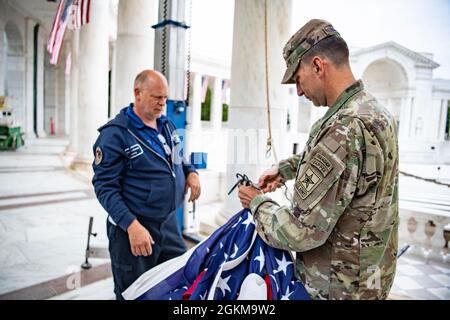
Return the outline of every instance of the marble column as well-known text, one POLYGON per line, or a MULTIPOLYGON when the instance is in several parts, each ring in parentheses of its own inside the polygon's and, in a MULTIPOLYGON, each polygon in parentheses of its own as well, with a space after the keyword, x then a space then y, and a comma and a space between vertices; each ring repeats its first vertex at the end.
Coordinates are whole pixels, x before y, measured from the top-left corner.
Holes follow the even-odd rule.
POLYGON ((69 71, 71 73, 67 73, 67 60, 72 57, 72 42, 70 38, 66 41, 66 63, 64 66, 64 70, 62 70, 63 81, 64 85, 64 110, 63 112, 64 118, 60 120, 63 124, 63 129, 61 133, 66 136, 70 136, 70 123, 71 115, 70 117, 71 109, 71 77, 72 65, 69 71))
POLYGON ((45 56, 45 49, 46 39, 44 38, 42 26, 41 28, 40 26, 38 34, 37 55, 37 89, 36 87, 37 93, 37 108, 36 112, 37 112, 36 118, 37 126, 37 136, 40 138, 47 136, 44 130, 44 70, 45 66, 44 62, 45 56))
MULTIPOLYGON (((110 41, 109 45, 111 50, 109 51, 110 57, 110 68, 111 72, 110 79, 110 97, 109 95, 110 103, 110 108, 108 116, 110 118, 114 117, 120 111, 121 107, 116 104, 116 99, 117 81, 117 74, 116 62, 117 60, 117 41, 110 41)), ((130 98, 133 99, 135 98, 130 98)))
POLYGON ((65 89, 64 94, 64 130, 62 133, 67 136, 71 135, 70 134, 71 114, 70 116, 71 106, 71 91, 70 93, 71 86, 70 79, 70 75, 66 74, 65 73, 64 82, 65 89))
POLYGON ((118 84, 115 89, 115 102, 110 116, 114 116, 119 110, 134 100, 133 89, 134 79, 139 72, 145 69, 153 69, 154 61, 154 30, 151 26, 157 23, 158 13, 158 0, 120 0, 118 14, 118 24, 116 48, 116 62, 114 67, 116 70, 116 83, 118 84))
MULTIPOLYGON (((265 52, 265 26, 264 22, 265 12, 265 1, 255 0, 236 0, 234 12, 234 26, 231 77, 231 97, 229 115, 229 135, 226 185, 227 189, 236 183, 235 173, 246 173, 251 180, 256 182, 263 170, 275 162, 273 156, 269 159, 265 158, 267 133, 265 52)), ((272 0, 267 2, 268 22, 268 55, 270 99, 273 137, 279 160, 289 155, 282 154, 280 146, 283 141, 282 136, 286 137, 286 112, 289 99, 288 86, 279 84, 286 69, 282 54, 282 50, 290 35, 291 11, 292 4, 290 0, 272 0)), ((226 197, 225 206, 215 218, 217 224, 222 224, 241 208, 236 192, 226 197)))
POLYGON ((78 66, 79 70, 78 75, 78 113, 77 136, 78 142, 76 146, 77 155, 75 161, 76 164, 90 165, 93 160, 93 156, 92 147, 98 135, 97 129, 107 121, 108 103, 109 36, 109 9, 110 1, 91 1, 90 14, 90 22, 82 27, 80 31, 79 58, 78 66))
POLYGON ((68 60, 70 56, 71 48, 71 42, 69 38, 67 38, 64 45, 64 63, 59 67, 58 76, 58 89, 57 93, 58 97, 58 101, 57 108, 59 109, 58 118, 58 124, 59 128, 56 134, 61 135, 67 135, 70 125, 70 75, 66 73, 68 60))
POLYGON ((26 48, 25 59, 26 63, 25 68, 25 87, 26 123, 24 129, 26 138, 35 138, 36 136, 34 129, 34 102, 33 98, 34 92, 34 84, 33 80, 34 72, 34 30, 36 23, 35 21, 27 17, 25 21, 26 29, 26 48))
POLYGON ((201 115, 202 81, 202 74, 198 73, 191 73, 191 85, 192 91, 190 105, 189 109, 190 113, 189 119, 190 119, 188 128, 191 132, 195 133, 201 129, 201 115))
MULTIPOLYGON (((5 86, 4 88, 6 73, 6 63, 7 47, 6 38, 4 35, 5 30, 4 29, 4 24, 0 24, 0 34, 3 36, 0 36, 0 96, 4 96, 5 94, 5 86)), ((28 46, 28 42, 26 37, 26 43, 28 46)), ((26 24, 28 20, 27 18, 26 22, 26 24)), ((26 31, 27 35, 28 31, 26 31)))
POLYGON ((410 123, 411 111, 412 113, 411 107, 409 103, 410 99, 407 97, 403 97, 401 100, 401 104, 400 123, 400 127, 398 128, 399 132, 398 134, 399 138, 404 139, 408 139, 410 123))
POLYGON ((79 130, 78 123, 78 112, 79 104, 78 100, 79 90, 79 58, 80 51, 79 53, 80 30, 73 30, 72 34, 71 45, 71 62, 70 85, 70 122, 69 143, 68 152, 74 157, 78 148, 78 134, 79 130))
POLYGON ((216 131, 220 130, 221 129, 222 119, 222 79, 218 77, 216 77, 213 81, 213 87, 211 103, 211 121, 212 129, 216 131))
POLYGON ((57 136, 66 135, 66 122, 69 120, 66 118, 66 114, 69 108, 68 101, 69 103, 69 96, 65 94, 68 89, 66 70, 70 49, 71 42, 67 38, 64 42, 63 49, 61 53, 60 62, 56 69, 56 84, 55 93, 56 97, 55 110, 55 115, 54 119, 55 123, 55 133, 57 136))
POLYGON ((417 77, 415 80, 415 101, 413 123, 414 129, 414 133, 416 141, 434 141, 435 139, 434 134, 437 123, 434 122, 432 110, 432 68, 425 69, 425 68, 421 69, 417 68, 417 77))
POLYGON ((414 132, 413 127, 413 118, 414 114, 415 100, 413 96, 407 96, 406 100, 406 104, 408 109, 408 115, 407 124, 406 131, 407 129, 406 135, 408 139, 412 139, 413 137, 414 132))
POLYGON ((440 116, 440 118, 438 118, 439 125, 439 129, 437 133, 437 140, 441 142, 445 142, 445 131, 448 119, 448 114, 447 116, 448 108, 448 100, 446 99, 439 99, 438 104, 437 102, 439 111, 437 112, 440 116))

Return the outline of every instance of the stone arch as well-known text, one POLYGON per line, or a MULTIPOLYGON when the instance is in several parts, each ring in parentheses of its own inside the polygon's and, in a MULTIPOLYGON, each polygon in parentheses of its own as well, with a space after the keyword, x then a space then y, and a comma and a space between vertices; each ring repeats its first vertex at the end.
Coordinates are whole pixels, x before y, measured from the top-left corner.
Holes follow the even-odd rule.
POLYGON ((407 90, 409 85, 408 76, 406 71, 402 64, 395 60, 390 58, 381 58, 370 63, 365 69, 363 73, 362 78, 367 88, 391 113, 395 118, 399 124, 404 103, 407 94, 407 90))
POLYGON ((20 31, 16 24, 11 21, 9 21, 5 24, 3 37, 4 39, 5 66, 4 93, 7 98, 7 105, 12 111, 12 113, 15 124, 20 125, 24 124, 25 112, 25 101, 24 97, 25 93, 25 87, 24 83, 25 79, 24 41, 20 31))

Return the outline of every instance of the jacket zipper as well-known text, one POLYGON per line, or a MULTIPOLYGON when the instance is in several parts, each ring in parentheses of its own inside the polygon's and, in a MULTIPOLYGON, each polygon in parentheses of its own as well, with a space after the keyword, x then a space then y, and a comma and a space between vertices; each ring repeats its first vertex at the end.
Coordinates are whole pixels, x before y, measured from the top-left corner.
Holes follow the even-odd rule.
POLYGON ((139 138, 129 129, 126 130, 139 142, 146 148, 149 150, 164 161, 168 166, 171 172, 173 177, 176 178, 176 175, 169 163, 169 162, 156 152, 148 146, 139 138))

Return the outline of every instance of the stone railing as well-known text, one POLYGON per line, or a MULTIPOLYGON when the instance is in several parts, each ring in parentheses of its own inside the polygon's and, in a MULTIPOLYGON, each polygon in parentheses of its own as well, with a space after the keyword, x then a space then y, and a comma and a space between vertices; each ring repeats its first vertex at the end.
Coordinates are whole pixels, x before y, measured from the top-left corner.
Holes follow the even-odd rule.
POLYGON ((444 212, 434 212, 430 210, 413 209, 408 207, 404 208, 400 204, 399 248, 409 243, 410 247, 408 253, 424 258, 426 260, 430 259, 446 263, 450 263, 450 251, 448 245, 450 238, 450 216, 444 212))

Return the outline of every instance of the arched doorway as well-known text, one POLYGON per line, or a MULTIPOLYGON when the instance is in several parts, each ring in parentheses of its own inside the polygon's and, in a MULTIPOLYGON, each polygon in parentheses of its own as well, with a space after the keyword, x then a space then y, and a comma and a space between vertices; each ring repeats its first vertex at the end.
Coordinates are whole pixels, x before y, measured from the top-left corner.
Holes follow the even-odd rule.
POLYGON ((400 127, 401 118, 407 115, 402 115, 402 107, 404 107, 406 99, 408 85, 408 81, 406 73, 403 67, 397 62, 388 58, 384 58, 373 62, 365 69, 362 78, 367 88, 391 113, 397 121, 398 129, 400 127))
POLYGON ((14 124, 23 127, 25 118, 25 99, 24 95, 25 85, 24 86, 25 69, 24 50, 23 39, 17 26, 13 22, 9 21, 5 24, 4 33, 5 65, 4 94, 7 100, 7 105, 12 112, 14 124))

